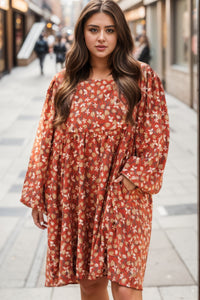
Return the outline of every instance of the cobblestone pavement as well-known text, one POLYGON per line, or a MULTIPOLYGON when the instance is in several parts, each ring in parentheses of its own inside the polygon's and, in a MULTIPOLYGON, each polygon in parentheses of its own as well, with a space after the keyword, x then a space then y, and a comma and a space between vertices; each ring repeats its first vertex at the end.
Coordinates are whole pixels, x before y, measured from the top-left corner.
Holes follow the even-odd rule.
MULTIPOLYGON (((0 214, 0 299, 5 300, 14 299, 18 300, 29 299, 54 300, 61 299, 76 300, 81 299, 78 284, 60 288, 44 288, 44 277, 46 242, 46 233, 42 232, 33 225, 30 209, 26 208, 19 202, 21 190, 35 134, 46 91, 51 79, 56 72, 54 60, 47 57, 45 63, 45 75, 41 76, 39 70, 39 63, 35 61, 27 67, 15 68, 12 73, 3 77, 0 82, 0 214)), ((195 112, 173 97, 167 94, 167 100, 170 118, 171 136, 170 150, 162 189, 160 193, 154 197, 154 212, 152 237, 145 280, 144 300, 197 300, 197 117, 195 112)), ((109 287, 110 299, 112 298, 109 287)))

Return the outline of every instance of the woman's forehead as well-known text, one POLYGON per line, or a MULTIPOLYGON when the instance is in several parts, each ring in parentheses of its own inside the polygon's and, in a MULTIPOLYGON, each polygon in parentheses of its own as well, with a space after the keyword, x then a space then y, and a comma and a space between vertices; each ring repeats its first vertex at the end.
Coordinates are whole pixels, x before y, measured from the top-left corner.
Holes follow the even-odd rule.
POLYGON ((90 25, 105 26, 115 25, 115 23, 113 17, 109 15, 102 12, 101 12, 93 14, 86 22, 86 25, 90 25))

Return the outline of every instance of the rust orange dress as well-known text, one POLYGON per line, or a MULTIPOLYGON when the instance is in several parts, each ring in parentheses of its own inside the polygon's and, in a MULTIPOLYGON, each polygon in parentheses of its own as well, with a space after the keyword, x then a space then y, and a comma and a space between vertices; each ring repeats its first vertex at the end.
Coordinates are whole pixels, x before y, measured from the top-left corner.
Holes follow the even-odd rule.
POLYGON ((85 278, 93 280, 98 278, 105 277, 124 286, 141 289, 143 282, 151 233, 152 215, 152 195, 160 190, 167 156, 169 137, 168 117, 164 93, 160 80, 153 70, 147 64, 142 64, 142 79, 140 83, 142 94, 141 100, 134 109, 133 116, 135 120, 134 127, 126 122, 127 103, 123 97, 119 98, 114 80, 86 80, 79 83, 73 96, 70 114, 66 122, 54 130, 53 123, 55 114, 54 101, 55 94, 63 80, 64 72, 57 74, 53 79, 48 90, 34 144, 22 193, 21 201, 26 205, 46 213, 48 218, 48 243, 45 286, 58 286, 76 283, 85 278), (114 181, 122 173, 137 186, 135 190, 129 192, 123 184, 114 181))

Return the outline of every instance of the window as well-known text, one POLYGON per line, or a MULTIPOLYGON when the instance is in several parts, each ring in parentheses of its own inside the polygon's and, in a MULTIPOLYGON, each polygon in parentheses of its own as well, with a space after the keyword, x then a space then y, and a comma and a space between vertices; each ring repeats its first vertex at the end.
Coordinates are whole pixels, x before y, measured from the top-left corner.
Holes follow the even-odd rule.
POLYGON ((0 73, 4 72, 6 67, 5 62, 5 12, 1 10, 0 11, 0 73))
POLYGON ((182 66, 187 67, 189 64, 189 49, 190 27, 190 20, 188 2, 187 0, 175 0, 174 2, 173 0, 174 6, 174 55, 174 59, 173 63, 182 66))
POLYGON ((196 64, 197 64, 197 47, 198 49, 197 44, 197 0, 193 0, 192 13, 192 43, 191 47, 193 55, 193 63, 196 64))

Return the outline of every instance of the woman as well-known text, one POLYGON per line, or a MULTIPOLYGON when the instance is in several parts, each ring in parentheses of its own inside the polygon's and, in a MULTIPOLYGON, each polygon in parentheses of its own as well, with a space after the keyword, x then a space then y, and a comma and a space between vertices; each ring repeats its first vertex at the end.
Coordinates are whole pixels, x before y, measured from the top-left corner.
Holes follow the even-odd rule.
POLYGON ((63 66, 65 61, 65 57, 66 55, 67 49, 64 42, 63 41, 62 35, 58 35, 57 38, 57 43, 55 44, 53 49, 56 56, 56 65, 59 64, 61 65, 61 68, 65 67, 63 66))
POLYGON ((149 64, 151 59, 150 52, 150 48, 148 39, 146 35, 144 34, 142 34, 139 38, 139 44, 134 53, 134 57, 141 62, 143 62, 149 64))
POLYGON ((150 239, 152 215, 152 195, 160 190, 168 146, 168 119, 164 93, 159 79, 149 66, 140 64, 132 58, 133 45, 131 34, 122 12, 118 5, 113 0, 91 0, 83 10, 76 24, 74 42, 66 57, 66 69, 54 77, 48 90, 23 189, 21 201, 32 209, 33 220, 40 229, 48 228, 48 243, 46 277, 46 286, 59 286, 71 283, 80 283, 82 300, 109 300, 107 290, 108 279, 111 281, 114 300, 142 300, 142 287, 150 239), (43 214, 47 215, 47 224, 43 214))

